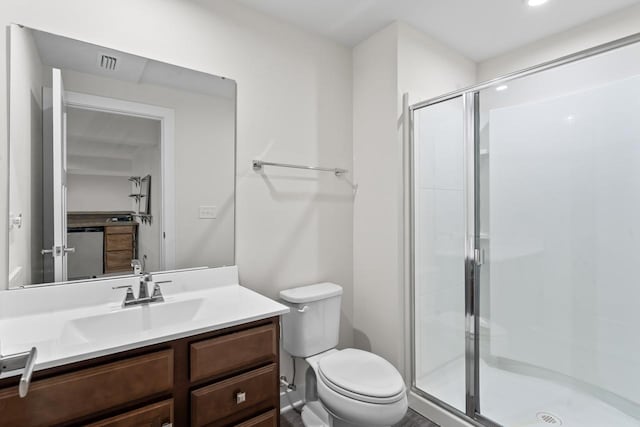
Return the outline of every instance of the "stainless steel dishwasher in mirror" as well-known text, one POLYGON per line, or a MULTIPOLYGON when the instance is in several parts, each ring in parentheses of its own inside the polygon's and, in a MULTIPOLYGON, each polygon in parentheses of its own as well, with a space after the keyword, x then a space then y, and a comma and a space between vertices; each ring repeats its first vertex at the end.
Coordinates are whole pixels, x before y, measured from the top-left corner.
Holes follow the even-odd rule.
POLYGON ((68 228, 68 245, 76 250, 72 253, 68 255, 68 279, 73 280, 95 278, 103 274, 104 240, 104 229, 99 227, 83 227, 79 228, 68 228))

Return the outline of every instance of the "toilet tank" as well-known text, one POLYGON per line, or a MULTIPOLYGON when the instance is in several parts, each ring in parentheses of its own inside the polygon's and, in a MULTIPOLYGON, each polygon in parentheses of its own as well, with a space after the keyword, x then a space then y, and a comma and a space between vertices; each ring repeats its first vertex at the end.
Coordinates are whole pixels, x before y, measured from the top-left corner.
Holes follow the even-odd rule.
POLYGON ((284 350, 293 356, 300 357, 308 357, 336 347, 338 342, 339 333, 342 287, 336 284, 326 282, 284 290, 280 292, 280 300, 291 308, 290 312, 282 316, 282 337, 284 350))

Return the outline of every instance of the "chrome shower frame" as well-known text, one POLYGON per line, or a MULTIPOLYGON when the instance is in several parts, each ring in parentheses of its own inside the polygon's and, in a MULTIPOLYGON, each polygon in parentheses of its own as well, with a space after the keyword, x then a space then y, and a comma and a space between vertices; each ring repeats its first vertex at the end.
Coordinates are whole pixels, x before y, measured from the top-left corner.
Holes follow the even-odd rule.
POLYGON ((410 353, 408 375, 411 392, 472 425, 492 427, 500 425, 480 414, 479 362, 479 288, 479 272, 482 262, 480 254, 479 235, 479 211, 480 201, 478 192, 479 186, 478 166, 479 158, 479 109, 480 91, 549 70, 586 59, 640 42, 640 32, 629 36, 512 73, 478 84, 410 105, 404 103, 403 117, 407 118, 404 129, 405 147, 408 154, 405 164, 405 182, 410 188, 405 193, 405 203, 408 239, 406 254, 409 258, 407 264, 407 311, 409 318, 407 322, 409 329, 407 336, 408 342, 405 347, 410 353), (465 340, 465 412, 460 410, 418 388, 416 384, 415 335, 415 252, 415 170, 413 162, 415 150, 414 131, 414 115, 417 110, 460 97, 463 101, 465 184, 464 192, 465 208, 465 340))

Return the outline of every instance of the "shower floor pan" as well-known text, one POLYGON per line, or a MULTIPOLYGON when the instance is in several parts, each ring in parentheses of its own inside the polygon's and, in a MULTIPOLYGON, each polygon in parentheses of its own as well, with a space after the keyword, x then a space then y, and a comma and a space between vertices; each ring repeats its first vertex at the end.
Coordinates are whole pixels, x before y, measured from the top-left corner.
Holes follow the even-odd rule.
MULTIPOLYGON (((626 427, 640 427, 640 420, 632 417, 589 394, 551 381, 515 373, 493 367, 481 361, 480 373, 481 377, 481 411, 484 416, 508 427, 556 426, 573 427, 601 427, 605 426, 626 427)), ((464 397, 460 391, 464 389, 464 362, 462 358, 416 380, 420 389, 457 408, 464 408, 464 397)))

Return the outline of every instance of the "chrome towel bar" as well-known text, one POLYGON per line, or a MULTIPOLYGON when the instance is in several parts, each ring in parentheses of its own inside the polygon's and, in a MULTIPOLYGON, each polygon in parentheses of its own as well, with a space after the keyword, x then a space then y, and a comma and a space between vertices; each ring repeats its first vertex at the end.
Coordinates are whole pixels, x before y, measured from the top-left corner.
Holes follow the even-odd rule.
POLYGON ((348 172, 348 170, 339 168, 328 168, 312 166, 297 165, 291 164, 279 163, 271 162, 267 162, 259 160, 253 160, 252 164, 255 171, 261 170, 265 166, 269 166, 289 168, 302 169, 320 171, 333 172, 337 177, 348 172))

